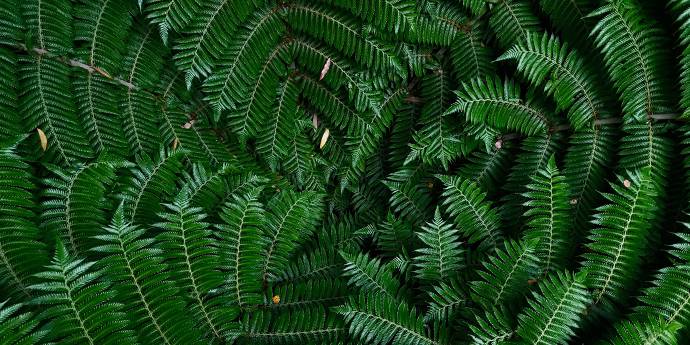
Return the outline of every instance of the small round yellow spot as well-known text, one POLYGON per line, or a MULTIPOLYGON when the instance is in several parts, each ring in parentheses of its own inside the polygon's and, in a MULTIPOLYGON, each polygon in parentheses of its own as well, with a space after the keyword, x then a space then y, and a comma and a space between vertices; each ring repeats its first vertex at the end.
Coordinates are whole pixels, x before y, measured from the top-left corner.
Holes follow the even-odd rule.
POLYGON ((276 296, 273 296, 272 300, 274 304, 279 304, 280 300, 280 296, 278 295, 274 295, 276 296))

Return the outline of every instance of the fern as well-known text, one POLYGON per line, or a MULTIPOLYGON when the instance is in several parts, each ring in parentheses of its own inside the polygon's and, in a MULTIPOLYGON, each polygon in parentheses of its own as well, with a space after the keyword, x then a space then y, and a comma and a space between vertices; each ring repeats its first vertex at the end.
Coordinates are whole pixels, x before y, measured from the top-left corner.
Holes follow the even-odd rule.
POLYGON ((520 322, 516 333, 524 340, 534 344, 566 344, 573 335, 582 314, 590 302, 590 297, 585 287, 585 274, 580 273, 576 274, 557 272, 545 280, 540 286, 541 294, 535 293, 530 302, 530 307, 519 316, 520 322))
POLYGON ((608 67, 610 76, 620 96, 626 116, 626 121, 641 121, 650 115, 663 112, 670 108, 671 97, 667 89, 668 81, 665 67, 668 63, 665 55, 660 53, 665 45, 664 35, 659 29, 652 25, 646 15, 639 7, 630 5, 628 1, 611 0, 589 15, 602 17, 592 32, 595 37, 597 45, 605 55, 605 62, 608 67))
POLYGON ((476 124, 485 124, 500 130, 515 130, 528 135, 533 135, 547 130, 551 124, 549 117, 543 108, 531 101, 524 102, 521 97, 521 91, 518 84, 510 80, 504 82, 497 78, 489 78, 485 80, 477 79, 463 84, 463 88, 457 93, 458 100, 449 108, 448 112, 463 112, 467 121, 476 124))
POLYGON ((44 317, 50 320, 51 325, 48 337, 64 344, 135 344, 134 332, 128 329, 128 324, 125 318, 124 305, 114 301, 115 295, 109 282, 99 282, 99 278, 103 275, 103 270, 93 271, 94 262, 89 262, 71 257, 63 245, 58 242, 55 255, 51 263, 45 271, 36 274, 38 282, 28 288, 35 291, 36 295, 32 301, 33 304, 46 306, 43 311, 44 317))
POLYGON ((611 203, 600 207, 594 221, 599 227, 592 232, 588 246, 592 252, 584 254, 583 266, 589 271, 587 278, 589 285, 596 289, 594 296, 595 303, 600 303, 605 296, 619 302, 625 295, 625 289, 631 286, 635 278, 634 272, 639 271, 641 258, 639 253, 645 245, 649 224, 646 218, 652 211, 654 207, 652 203, 653 193, 649 186, 650 173, 647 169, 640 172, 629 172, 626 177, 618 176, 618 183, 610 184, 616 194, 604 194, 605 198, 611 203))
POLYGON ((568 185, 556 166, 555 157, 551 156, 546 166, 538 171, 536 175, 532 177, 532 183, 526 186, 530 190, 524 195, 528 200, 525 205, 529 208, 525 215, 529 218, 527 231, 525 237, 529 240, 538 241, 538 246, 535 253, 539 258, 545 272, 562 269, 571 250, 567 245, 570 235, 568 227, 569 212, 568 185))
POLYGON ((343 306, 339 307, 335 310, 344 317, 349 326, 350 333, 356 338, 372 344, 386 344, 392 342, 399 344, 439 344, 425 335, 422 317, 404 303, 400 303, 390 298, 377 295, 361 295, 357 298, 352 298, 343 306))
POLYGON ((193 344, 198 342, 199 334, 187 316, 183 316, 184 300, 177 295, 178 291, 167 268, 163 261, 162 250, 156 247, 154 239, 143 237, 144 231, 126 222, 124 209, 121 205, 114 214, 112 223, 104 229, 104 234, 95 237, 101 242, 91 250, 105 257, 98 262, 110 281, 114 282, 120 301, 126 301, 128 315, 139 338, 151 339, 164 344, 172 344, 181 342, 193 344))
POLYGON ((588 0, 279 0, 5 0, 0 2, 0 296, 0 343, 17 344, 383 344, 678 344, 688 336, 690 249, 686 232, 687 176, 679 166, 690 167, 687 114, 689 106, 688 1, 588 0))
POLYGON ((422 227, 422 231, 418 232, 417 235, 426 246, 417 250, 418 255, 415 258, 417 268, 415 273, 419 279, 433 281, 446 281, 456 272, 462 267, 462 249, 458 234, 459 231, 452 228, 452 225, 446 224, 440 216, 440 212, 437 208, 433 221, 422 227))
POLYGON ((437 176, 445 186, 444 194, 445 198, 444 204, 449 207, 448 214, 455 219, 455 224, 460 228, 471 243, 475 243, 481 241, 482 245, 495 248, 502 236, 499 230, 499 219, 496 211, 492 208, 490 203, 484 200, 486 196, 476 184, 468 180, 444 176, 437 176))

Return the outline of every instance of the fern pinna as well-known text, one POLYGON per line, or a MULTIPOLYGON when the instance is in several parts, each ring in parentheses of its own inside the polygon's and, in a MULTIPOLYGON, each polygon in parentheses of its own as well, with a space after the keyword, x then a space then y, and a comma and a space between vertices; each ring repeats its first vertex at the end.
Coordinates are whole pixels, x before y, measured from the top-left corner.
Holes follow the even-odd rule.
POLYGON ((251 0, 1 0, 0 5, 0 344, 343 344, 405 345, 498 344, 686 344, 690 338, 690 231, 688 227, 690 147, 690 33, 690 0, 251 0))

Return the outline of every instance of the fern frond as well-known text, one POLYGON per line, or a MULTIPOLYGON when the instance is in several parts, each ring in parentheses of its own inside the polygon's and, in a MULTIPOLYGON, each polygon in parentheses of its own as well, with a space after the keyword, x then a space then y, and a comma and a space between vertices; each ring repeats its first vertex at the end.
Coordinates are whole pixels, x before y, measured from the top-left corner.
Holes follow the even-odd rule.
POLYGON ((390 211, 383 222, 377 225, 371 225, 357 231, 370 232, 373 237, 374 241, 382 252, 382 256, 394 257, 401 253, 409 253, 411 249, 411 245, 413 233, 412 225, 396 217, 390 211))
POLYGON ((350 298, 345 305, 336 307, 335 311, 343 316, 349 326, 349 334, 356 339, 374 345, 393 343, 403 345, 430 345, 439 343, 428 337, 425 333, 423 318, 417 314, 416 310, 406 304, 389 297, 376 294, 361 294, 356 298, 350 298))
POLYGON ((560 1, 558 0, 539 0, 539 4, 542 9, 549 17, 551 22, 558 30, 566 42, 572 43, 580 52, 587 52, 593 49, 593 44, 589 38, 589 34, 596 23, 593 19, 586 16, 594 10, 597 3, 593 1, 587 0, 560 1))
POLYGON ((414 143, 410 144, 411 152, 405 162, 409 162, 418 156, 425 164, 432 164, 439 161, 446 168, 453 159, 460 156, 462 141, 456 134, 452 125, 453 121, 444 111, 449 101, 450 77, 445 69, 439 68, 423 79, 420 86, 422 97, 427 100, 421 110, 420 121, 423 127, 414 134, 414 143))
POLYGON ((599 191, 604 189, 609 169, 614 159, 615 141, 617 130, 614 126, 600 126, 589 130, 578 131, 569 138, 568 151, 565 157, 563 174, 566 182, 570 187, 570 204, 575 203, 573 212, 574 218, 574 228, 577 233, 582 233, 589 228, 591 215, 594 208, 600 204, 601 198, 599 191))
POLYGON ((597 119, 610 117, 610 103, 607 103, 604 94, 599 85, 603 84, 578 52, 570 49, 568 45, 560 41, 557 37, 546 33, 542 34, 531 33, 525 39, 502 55, 498 60, 517 60, 517 69, 535 86, 544 86, 544 90, 553 97, 560 109, 567 109, 570 122, 576 131, 586 126, 591 126, 593 121, 597 119))
POLYGON ((182 170, 181 158, 182 154, 181 151, 166 152, 165 150, 160 150, 158 155, 154 161, 146 155, 140 156, 137 160, 137 165, 131 169, 133 176, 123 189, 123 193, 119 197, 122 201, 128 221, 140 224, 151 224, 157 221, 157 213, 161 212, 162 208, 160 204, 161 200, 171 200, 174 192, 176 188, 175 183, 177 175, 182 170))
POLYGON ((49 330, 40 326, 40 322, 32 312, 24 310, 21 304, 8 304, 8 300, 0 303, 0 338, 6 345, 27 345, 39 343, 48 334, 49 330))
POLYGON ((514 337, 515 334, 513 320, 507 316, 505 311, 498 309, 493 309, 484 314, 476 316, 476 324, 470 324, 471 336, 473 345, 491 345, 500 344, 514 337))
POLYGON ((298 37, 293 42, 293 48, 296 60, 305 70, 312 71, 314 75, 318 75, 327 60, 331 58, 331 63, 329 71, 322 81, 335 88, 346 87, 349 100, 354 104, 355 109, 361 112, 369 110, 376 114, 380 108, 383 97, 378 90, 359 73, 357 69, 350 64, 347 60, 338 53, 313 41, 306 38, 298 37))
POLYGON ((678 344, 678 331, 681 325, 677 323, 667 323, 662 320, 656 319, 650 319, 648 320, 636 320, 619 322, 616 326, 616 335, 605 344, 614 345, 674 345, 678 344))
POLYGON ((107 207, 105 199, 106 191, 116 177, 116 169, 123 167, 125 162, 103 160, 86 165, 79 166, 75 169, 66 171, 55 168, 53 172, 55 177, 44 180, 45 189, 44 194, 46 199, 42 204, 43 208, 41 216, 42 226, 53 234, 60 237, 70 252, 83 257, 87 256, 87 251, 93 246, 92 239, 106 223, 105 211, 107 207))
MULTIPOLYGON (((152 24, 157 24, 159 28, 160 34, 163 42, 167 43, 170 31, 175 32, 181 32, 189 22, 193 20, 198 12, 201 8, 202 2, 194 0, 146 0, 144 6, 144 11, 152 24)), ((140 8, 145 0, 138 0, 140 8)))
POLYGON ((510 143, 501 143, 501 149, 492 148, 486 151, 480 150, 476 150, 470 156, 466 158, 466 162, 460 167, 458 172, 460 176, 470 180, 478 185, 481 189, 486 191, 490 195, 494 193, 502 183, 502 179, 507 173, 510 160, 510 143))
MULTIPOLYGON (((4 115, 0 117, 0 134, 5 138, 10 138, 16 136, 25 131, 23 121, 21 121, 22 115, 17 111, 18 101, 18 85, 16 72, 18 67, 18 58, 11 50, 0 47, 0 111, 4 115)), ((0 30, 0 45, 2 42, 4 33, 0 30)), ((0 4, 0 17, 3 17, 3 8, 0 4)), ((1 26, 6 24, 0 23, 1 26)))
POLYGON ((687 118, 690 117, 690 25, 687 24, 690 22, 690 16, 688 16, 688 9, 690 9, 690 3, 684 0, 671 0, 668 5, 671 10, 677 17, 676 22, 679 29, 679 43, 683 50, 681 55, 680 62, 681 71, 680 78, 680 82, 682 91, 680 104, 683 111, 683 117, 687 118))
POLYGON ((131 15, 134 3, 109 0, 100 0, 96 1, 78 1, 74 9, 75 14, 74 29, 75 41, 81 46, 76 51, 76 55, 91 67, 97 67, 106 74, 113 75, 118 72, 125 47, 125 40, 132 21, 131 15))
POLYGON ((653 318, 663 320, 666 324, 679 323, 685 328, 690 317, 690 293, 688 289, 688 279, 690 276, 690 266, 685 263, 663 268, 655 277, 652 286, 645 289, 642 295, 638 299, 644 304, 636 308, 636 314, 647 315, 653 318))
POLYGON ((263 311, 243 320, 243 331, 240 335, 240 341, 249 344, 314 344, 322 342, 330 343, 337 343, 339 339, 343 337, 346 330, 341 319, 327 313, 321 307, 280 313, 276 315, 263 311))
POLYGON ((508 240, 504 242, 505 248, 497 250, 483 262, 484 269, 478 273, 482 279, 471 283, 472 292, 471 297, 489 312, 492 308, 515 304, 521 296, 525 295, 528 285, 528 280, 538 272, 540 258, 536 255, 538 246, 538 240, 530 240, 523 242, 508 240))
POLYGON ((244 308, 262 304, 261 285, 261 267, 264 261, 263 250, 267 244, 267 239, 263 237, 260 229, 264 215, 263 205, 257 201, 257 196, 252 194, 240 196, 235 195, 233 200, 227 203, 223 208, 220 216, 224 223, 218 225, 218 237, 222 240, 219 246, 221 266, 225 272, 225 289, 232 305, 237 305, 244 308))
POLYGON ((342 303, 352 293, 343 279, 337 278, 333 279, 327 279, 309 280, 304 282, 293 284, 285 284, 271 290, 269 297, 278 296, 280 299, 277 304, 269 299, 265 307, 272 309, 306 309, 318 306, 331 306, 342 303))
POLYGON ((72 8, 71 1, 65 0, 59 0, 55 1, 47 0, 32 0, 30 1, 21 1, 20 5, 22 13, 22 17, 27 36, 31 42, 35 42, 35 46, 40 49, 49 51, 55 54, 60 55, 68 53, 72 46, 73 33, 71 23, 71 15, 72 8))
POLYGON ((528 240, 534 240, 538 242, 535 254, 539 259, 544 273, 562 269, 573 249, 570 243, 571 231, 569 226, 570 210, 569 187, 556 165, 555 156, 552 155, 545 167, 538 170, 536 175, 532 176, 532 183, 527 185, 528 191, 524 195, 527 200, 525 206, 529 208, 525 214, 529 219, 527 224, 529 228, 524 235, 528 240))
POLYGON ((273 170, 277 170, 278 164, 287 153, 289 145, 290 138, 294 137, 296 129, 294 124, 297 119, 297 99, 300 89, 300 83, 293 78, 288 77, 286 81, 282 82, 277 89, 276 97, 271 97, 276 100, 271 111, 264 119, 269 125, 257 134, 256 151, 268 164, 273 170))
POLYGON ((36 217, 36 206, 32 194, 36 192, 36 187, 33 182, 30 167, 22 158, 15 153, 15 142, 0 143, 0 283, 7 296, 20 301, 31 297, 30 292, 27 288, 33 281, 31 275, 40 270, 49 259, 44 243, 39 241, 40 231, 35 223, 36 217))
POLYGON ((644 13, 641 7, 637 3, 623 0, 607 0, 605 4, 589 15, 601 18, 592 32, 596 43, 603 53, 608 72, 620 97, 625 115, 626 122, 641 122, 651 115, 657 113, 663 113, 672 108, 672 99, 669 86, 673 84, 669 77, 668 70, 670 63, 667 58, 665 34, 655 22, 644 13))
POLYGON ((193 162, 213 166, 220 166, 225 163, 233 162, 237 159, 220 140, 214 133, 214 129, 208 127, 208 120, 206 114, 200 111, 189 114, 179 109, 175 109, 162 107, 160 114, 162 121, 160 121, 160 132, 162 135, 162 141, 171 147, 185 150, 185 156, 193 162), (194 120, 189 116, 195 116, 194 120))
POLYGON ((323 6, 309 5, 302 3, 296 3, 287 8, 287 19, 290 26, 297 31, 302 32, 328 43, 348 57, 352 58, 360 64, 384 73, 391 72, 403 75, 404 69, 399 58, 395 54, 393 47, 372 37, 363 36, 362 31, 353 20, 342 14, 323 6))
MULTIPOLYGON (((524 216, 525 209, 523 205, 527 200, 521 195, 527 191, 526 185, 530 183, 532 177, 547 164, 549 157, 559 151, 562 147, 562 133, 556 131, 556 133, 540 135, 529 137, 523 140, 520 145, 520 150, 516 155, 514 164, 502 188, 505 194, 502 198, 502 204, 499 211, 502 219, 519 219, 524 216)), ((521 229, 519 228, 511 227, 513 231, 521 229)))
POLYGON ((430 301, 429 304, 429 308, 425 316, 425 321, 435 320, 442 321, 454 320, 461 308, 465 306, 468 302, 466 297, 463 292, 462 283, 456 279, 452 279, 447 283, 441 282, 433 287, 433 290, 428 292, 430 301))
POLYGON ((409 182, 405 183, 386 180, 382 182, 391 191, 390 204, 390 208, 396 211, 401 218, 405 218, 416 224, 425 220, 429 214, 430 196, 426 190, 426 186, 421 185, 413 182, 409 182))
POLYGON ((499 130, 513 130, 528 135, 532 135, 545 132, 551 125, 550 115, 541 107, 532 100, 523 101, 519 84, 511 80, 502 81, 498 78, 487 78, 485 79, 475 79, 470 82, 463 83, 461 89, 456 92, 458 99, 447 111, 447 113, 463 112, 468 122, 475 124, 485 124, 499 130))
POLYGON ((159 133, 156 124, 160 117, 157 112, 158 108, 152 95, 143 89, 153 86, 158 82, 160 70, 163 66, 163 44, 153 30, 142 25, 135 25, 127 46, 127 53, 124 59, 121 73, 124 80, 138 89, 129 86, 123 89, 119 98, 122 115, 123 127, 131 149, 136 153, 143 153, 154 154, 161 142, 159 133))
POLYGON ((417 249, 414 264, 416 268, 415 272, 417 277, 422 280, 433 281, 446 281, 463 266, 463 250, 458 232, 452 225, 448 224, 441 218, 440 212, 437 208, 433 221, 426 224, 417 234, 419 238, 426 246, 417 249))
POLYGON ((156 240, 143 236, 145 231, 128 223, 122 204, 115 213, 111 224, 104 228, 103 234, 95 237, 102 244, 92 247, 94 252, 103 256, 98 262, 108 280, 113 282, 119 300, 127 306, 127 313, 132 325, 140 338, 168 345, 181 343, 192 344, 199 344, 200 334, 193 326, 188 314, 184 312, 185 302, 178 294, 179 290, 175 285, 164 259, 162 249, 156 247, 156 240))
POLYGON ((23 36, 22 9, 18 0, 9 0, 0 4, 0 30, 0 45, 7 46, 13 46, 19 42, 23 36))
POLYGON ((536 32, 541 31, 540 23, 530 2, 525 0, 501 0, 490 9, 491 15, 489 22, 489 26, 495 33, 501 46, 507 48, 523 40, 532 32, 536 32))
MULTIPOLYGON (((47 156, 50 160, 62 165, 70 165, 76 162, 83 162, 94 155, 75 114, 75 105, 72 96, 68 91, 70 87, 69 76, 69 68, 64 64, 41 55, 27 57, 21 57, 19 66, 20 104, 19 109, 24 116, 25 128, 31 131, 40 129, 46 134, 48 142, 47 156)), ((50 37, 45 37, 45 44, 50 44, 50 37)), ((36 0, 36 2, 43 2, 46 0, 36 0)))
POLYGON ((238 26, 254 9, 256 5, 256 1, 217 0, 219 1, 201 2, 201 7, 189 23, 182 31, 182 35, 173 44, 175 62, 179 69, 186 72, 185 79, 188 88, 190 88, 193 80, 207 76, 222 54, 229 41, 220 39, 233 34, 238 26))
MULTIPOLYGON (((484 24, 479 21, 468 23, 469 28, 457 35, 451 47, 450 57, 454 73, 457 80, 461 82, 468 82, 473 79, 487 77, 495 74, 496 70, 495 64, 492 63, 493 59, 493 54, 489 47, 483 41, 486 36, 484 24)), ((484 0, 477 0, 483 3, 484 0)))
POLYGON ((343 275, 348 278, 348 284, 356 287, 363 293, 368 293, 378 295, 385 295, 395 299, 401 288, 399 281, 395 279, 389 266, 382 264, 380 260, 370 257, 366 254, 361 253, 353 254, 341 251, 340 255, 346 262, 343 275))
POLYGON ((264 254, 265 260, 262 266, 263 281, 277 276, 287 265, 291 256, 295 251, 300 242, 310 236, 315 229, 320 217, 323 206, 323 195, 311 192, 296 193, 285 190, 269 201, 263 227, 264 235, 269 238, 268 244, 265 248, 264 254))
POLYGON ((212 215, 216 214, 217 209, 231 199, 233 195, 243 195, 247 193, 251 193, 255 188, 267 182, 265 178, 259 176, 252 172, 243 173, 237 172, 233 165, 223 165, 215 169, 208 169, 198 163, 191 166, 191 173, 183 172, 185 184, 180 188, 186 190, 191 205, 195 207, 201 207, 206 215, 212 215))
POLYGON ((490 202, 486 199, 486 194, 481 190, 477 184, 469 180, 459 177, 438 175, 436 176, 444 185, 444 190, 443 195, 445 199, 443 203, 447 208, 447 213, 453 218, 456 225, 464 234, 468 239, 469 243, 474 243, 481 242, 481 245, 487 248, 495 248, 498 244, 502 236, 499 230, 500 226, 498 214, 492 207, 490 202))
MULTIPOLYGON (((228 115, 228 124, 231 130, 239 135, 241 143, 254 136, 260 131, 261 121, 266 115, 272 112, 273 101, 279 84, 279 77, 287 73, 286 66, 291 55, 291 45, 287 40, 279 43, 262 59, 257 71, 253 76, 246 89, 242 88, 244 94, 239 99, 236 106, 232 106, 231 110, 228 115)), ((213 93, 213 85, 207 84, 205 91, 213 93)), ((211 83, 213 76, 207 80, 211 83)), ((227 106, 221 104, 221 108, 227 106)), ((215 102, 212 98, 210 102, 215 102)), ((220 102, 226 102, 225 99, 220 102)))
POLYGON ((81 125, 86 131, 87 136, 91 145, 97 153, 106 152, 123 157, 128 156, 128 143, 123 129, 122 120, 118 114, 118 105, 116 99, 111 95, 119 93, 115 86, 102 76, 94 73, 76 76, 73 82, 77 110, 81 125))
POLYGON ((560 344, 565 345, 574 334, 582 315, 591 302, 590 294, 586 289, 585 282, 586 276, 582 273, 573 274, 559 271, 551 275, 539 284, 540 293, 534 292, 533 298, 529 301, 530 307, 519 316, 519 325, 516 333, 527 342, 534 344, 541 344, 545 345, 560 344))
POLYGON ((103 279, 103 270, 93 270, 95 263, 71 257, 62 243, 58 242, 55 255, 50 265, 42 272, 35 275, 39 282, 29 287, 37 295, 32 299, 32 304, 44 306, 42 313, 42 318, 49 319, 51 324, 49 338, 63 344, 136 344, 136 338, 127 321, 124 304, 117 302, 116 293, 111 283, 103 279))
POLYGON ((603 193, 609 204, 599 207, 593 223, 600 226, 589 235, 590 242, 587 246, 591 251, 583 255, 585 260, 581 265, 588 270, 587 282, 589 286, 595 289, 594 300, 597 304, 605 297, 609 298, 614 301, 622 301, 626 296, 626 290, 631 288, 637 278, 636 274, 641 268, 642 252, 646 245, 646 238, 650 226, 648 219, 653 213, 654 207, 654 190, 651 186, 649 168, 642 171, 630 172, 623 176, 618 176, 616 183, 610 184, 616 194, 603 193))
POLYGON ((204 333, 217 340, 228 339, 229 335, 225 325, 230 324, 236 316, 232 309, 227 307, 223 302, 223 298, 219 296, 210 297, 210 292, 221 287, 224 281, 222 272, 217 269, 219 262, 219 251, 212 234, 209 223, 205 222, 206 215, 200 212, 203 209, 190 206, 190 199, 185 188, 175 199, 174 203, 165 205, 166 211, 159 215, 164 222, 153 225, 162 231, 156 238, 165 256, 168 265, 171 278, 190 301, 188 306, 198 321, 197 325, 204 333))
MULTIPOLYGON (((203 84, 205 98, 214 108, 216 112, 226 109, 234 109, 245 96, 245 92, 256 82, 256 77, 262 69, 264 60, 270 56, 271 52, 278 42, 285 29, 285 25, 280 22, 278 13, 275 9, 268 7, 259 11, 239 28, 232 41, 221 56, 216 66, 212 69, 210 74, 203 84)), ((242 136, 252 132, 244 132, 250 129, 243 127, 233 130, 242 136)))
POLYGON ((332 3, 337 6, 345 8, 349 10, 356 15, 386 31, 391 31, 396 33, 400 33, 408 31, 414 31, 416 28, 415 24, 417 15, 414 1, 408 0, 365 0, 357 2, 353 2, 346 0, 321 0, 332 3))

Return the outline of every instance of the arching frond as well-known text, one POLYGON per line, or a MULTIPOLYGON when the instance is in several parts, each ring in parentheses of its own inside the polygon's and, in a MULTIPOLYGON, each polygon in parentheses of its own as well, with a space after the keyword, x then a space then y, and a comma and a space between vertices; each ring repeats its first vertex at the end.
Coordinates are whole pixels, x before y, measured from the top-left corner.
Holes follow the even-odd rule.
POLYGON ((606 344, 615 345, 678 345, 678 330, 681 324, 675 323, 667 323, 658 319, 649 319, 651 320, 637 321, 639 320, 619 322, 616 326, 616 335, 609 340, 606 344))
POLYGON ((244 318, 243 323, 243 331, 240 335, 240 342, 248 344, 291 344, 302 343, 311 344, 323 342, 331 344, 344 337, 346 330, 341 319, 325 312, 322 308, 310 308, 310 309, 279 313, 277 315, 266 312, 257 313, 251 318, 244 318))
POLYGON ((165 205, 167 210, 160 215, 164 222, 155 225, 161 232, 157 237, 169 268, 171 278, 189 300, 188 306, 198 321, 196 326, 211 339, 221 340, 230 338, 229 330, 225 327, 230 324, 236 316, 237 311, 227 307, 222 297, 212 295, 211 291, 220 288, 224 281, 222 272, 217 269, 219 262, 219 249, 212 235, 210 224, 205 222, 206 215, 201 212, 201 208, 192 207, 186 190, 182 190, 175 199, 174 203, 165 205))
MULTIPOLYGON (((69 68, 60 62, 47 58, 41 55, 20 58, 19 63, 20 104, 19 108, 23 116, 24 128, 30 131, 42 130, 47 137, 47 159, 62 165, 68 165, 86 160, 94 155, 75 114, 75 105, 72 96, 68 91, 70 87, 69 76, 69 68)), ((45 44, 50 44, 50 37, 45 37, 45 44)), ((35 0, 41 2, 46 0, 35 0)))
POLYGON ((124 305, 115 301, 116 293, 111 283, 103 279, 103 269, 94 269, 95 262, 87 262, 70 256, 62 243, 58 242, 55 255, 50 265, 46 267, 45 271, 36 274, 37 283, 29 287, 37 295, 32 299, 32 304, 45 306, 41 317, 50 320, 50 332, 48 338, 62 344, 136 344, 134 332, 128 328, 124 305))
POLYGON ((59 237, 71 253, 85 257, 89 249, 93 246, 92 238, 99 233, 101 228, 106 225, 106 218, 104 210, 107 209, 105 198, 107 187, 108 189, 116 176, 116 169, 123 167, 125 163, 116 161, 100 161, 86 165, 78 166, 75 170, 64 171, 57 169, 53 170, 55 177, 44 180, 45 189, 44 194, 46 199, 43 203, 41 218, 43 227, 54 235, 59 237))
POLYGON ((468 122, 475 124, 485 124, 499 130, 514 130, 527 135, 532 135, 545 132, 551 125, 550 115, 540 106, 532 100, 522 100, 520 85, 511 80, 503 81, 497 78, 489 78, 485 79, 475 79, 470 82, 465 83, 457 93, 458 100, 448 109, 447 113, 463 112, 468 122))
POLYGON ((653 203, 654 191, 650 184, 649 168, 642 171, 630 172, 624 176, 618 176, 617 181, 610 184, 616 194, 603 194, 609 203, 598 208, 598 212, 595 216, 594 223, 599 226, 589 235, 590 242, 587 246, 591 251, 583 255, 585 260, 582 264, 589 272, 587 279, 587 284, 596 290, 594 297, 595 304, 601 302, 605 298, 615 301, 622 301, 626 296, 627 290, 631 288, 637 278, 635 272, 639 272, 642 258, 640 254, 646 245, 646 238, 650 225, 647 218, 652 214, 655 207, 653 203))
POLYGON ((343 316, 349 326, 349 333, 356 339, 372 344, 383 344, 394 343, 404 345, 430 345, 439 343, 428 337, 425 333, 423 318, 417 314, 416 310, 401 302, 386 296, 373 294, 369 295, 362 294, 357 298, 350 298, 345 305, 337 307, 335 311, 343 316))
POLYGON ((400 290, 400 283, 393 276, 392 271, 389 266, 382 264, 380 260, 372 258, 365 254, 351 254, 341 250, 340 255, 345 261, 344 276, 348 277, 348 284, 356 287, 363 293, 370 293, 376 295, 385 295, 395 299, 400 290))
POLYGON ((223 222, 218 225, 218 236, 221 241, 219 246, 221 267, 225 272, 225 288, 227 295, 232 304, 245 308, 257 305, 262 303, 261 288, 261 272, 260 268, 264 259, 262 249, 266 247, 268 241, 262 235, 260 227, 264 216, 264 210, 262 204, 257 201, 257 195, 249 194, 241 196, 233 196, 233 200, 229 201, 223 208, 220 216, 223 222))
POLYGON ((24 345, 37 344, 48 334, 48 330, 40 326, 40 323, 33 313, 25 310, 21 304, 10 304, 6 301, 0 303, 0 337, 7 345, 24 345))
POLYGON ((517 242, 508 240, 504 242, 505 248, 499 249, 483 262, 484 269, 478 273, 482 280, 472 281, 472 292, 471 297, 487 311, 504 306, 511 306, 518 302, 519 298, 525 295, 529 279, 535 277, 538 271, 539 263, 539 257, 536 255, 538 240, 530 240, 526 242, 517 242))
POLYGON ((143 230, 127 222, 124 209, 121 205, 114 214, 112 223, 104 229, 103 234, 95 237, 101 242, 91 250, 103 256, 98 262, 99 266, 105 273, 105 277, 114 284, 113 289, 117 291, 118 301, 122 301, 127 307, 127 314, 139 338, 146 339, 168 345, 180 343, 199 344, 200 333, 194 327, 188 313, 184 313, 185 301, 179 294, 167 265, 165 264, 162 250, 156 247, 156 240, 145 236, 143 230))
POLYGON ((14 152, 17 142, 0 142, 0 206, 0 250, 0 285, 7 294, 5 298, 11 297, 19 301, 28 299, 31 295, 27 287, 33 282, 31 275, 40 270, 49 259, 44 243, 39 241, 40 233, 36 223, 36 210, 32 194, 36 192, 36 187, 32 181, 30 167, 23 159, 14 152))
MULTIPOLYGON (((203 88, 206 95, 205 99, 212 105, 217 112, 226 109, 234 109, 246 96, 246 91, 262 78, 256 78, 264 69, 266 58, 272 56, 271 52, 275 47, 286 27, 279 21, 278 13, 272 8, 264 8, 255 14, 239 28, 232 41, 223 52, 216 67, 212 69, 208 78, 204 81, 203 88)), ((250 134, 249 128, 243 127, 232 129, 241 135, 250 134)))
POLYGON ((264 228, 264 234, 269 240, 264 252, 264 262, 262 266, 263 281, 265 281, 271 277, 277 277, 288 263, 291 256, 296 250, 299 244, 312 234, 321 216, 320 212, 323 206, 323 195, 312 192, 295 193, 290 191, 284 191, 277 195, 268 203, 264 228))
POLYGON ((540 293, 535 292, 533 298, 529 301, 530 307, 519 316, 520 323, 516 332, 523 340, 532 344, 560 344, 565 345, 573 335, 578 326, 578 322, 591 301, 589 293, 586 289, 585 282, 586 277, 584 273, 573 274, 566 272, 556 272, 539 284, 540 293))
POLYGON ((560 173, 555 161, 555 156, 552 155, 546 166, 538 170, 536 175, 532 176, 532 183, 527 185, 528 191, 524 195, 527 199, 525 205, 528 209, 524 216, 529 217, 528 226, 525 236, 528 240, 533 240, 538 242, 535 253, 539 259, 544 272, 563 269, 569 256, 573 249, 569 244, 572 235, 569 227, 570 211, 569 187, 565 181, 565 177, 560 173))
POLYGON ((654 21, 643 11, 641 7, 624 0, 607 0, 604 5, 589 15, 601 18, 592 32, 598 47, 602 50, 609 74, 614 83, 620 97, 627 122, 642 122, 650 115, 657 113, 664 113, 670 109, 672 99, 669 86, 673 84, 669 79, 668 69, 669 63, 666 52, 666 35, 654 21))
POLYGON ((230 40, 221 40, 220 37, 225 37, 234 33, 240 23, 249 15, 256 5, 255 1, 220 0, 201 3, 201 7, 197 10, 196 14, 189 23, 182 31, 183 35, 173 43, 175 64, 186 73, 185 77, 187 88, 191 87, 192 81, 197 78, 206 77, 218 61, 230 40))
POLYGON ((517 60, 517 68, 529 81, 537 86, 544 86, 545 91, 552 95, 559 108, 568 110, 568 117, 575 130, 591 125, 595 119, 611 117, 610 104, 606 102, 605 95, 601 89, 601 81, 578 52, 570 49, 567 44, 561 42, 555 35, 533 33, 528 35, 525 39, 502 55, 499 60, 517 60))
POLYGON ((455 223, 468 239, 469 243, 474 243, 481 242, 481 245, 490 248, 495 248, 498 244, 502 236, 499 230, 500 226, 497 212, 492 207, 490 202, 485 200, 486 194, 478 186, 478 185, 470 180, 457 177, 437 175, 436 177, 444 184, 444 191, 443 195, 445 199, 443 203, 447 208, 447 212, 449 216, 454 218, 455 223))
POLYGON ((157 221, 156 214, 162 211, 161 200, 172 200, 172 196, 175 189, 175 178, 182 168, 181 161, 181 151, 166 152, 165 150, 161 150, 155 160, 151 159, 146 155, 141 155, 137 161, 137 167, 130 169, 133 175, 126 185, 123 192, 119 197, 123 202, 124 211, 128 220, 140 224, 151 224, 157 221))
POLYGON ((345 8, 349 10, 356 15, 376 25, 383 30, 392 31, 396 33, 415 29, 416 16, 415 5, 414 1, 408 0, 385 0, 381 1, 375 0, 365 0, 357 2, 353 2, 346 0, 321 0, 332 3, 337 6, 345 8))
POLYGON ((416 235, 426 245, 416 250, 417 256, 415 256, 415 272, 418 278, 422 280, 433 281, 446 281, 452 277, 462 267, 463 255, 463 250, 458 232, 451 224, 446 224, 441 217, 440 212, 437 208, 433 221, 427 223, 416 235))
POLYGON ((525 0, 500 0, 490 9, 491 15, 489 21, 489 25, 496 35, 501 46, 505 48, 509 47, 523 40, 532 32, 541 31, 540 22, 530 2, 525 0))

